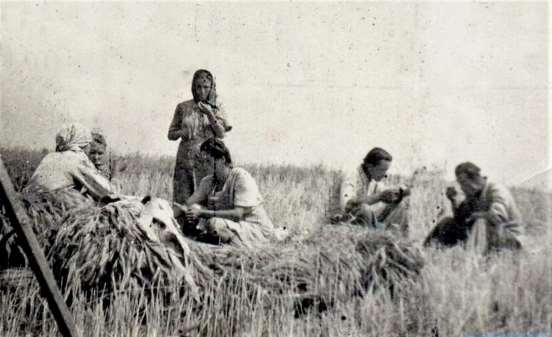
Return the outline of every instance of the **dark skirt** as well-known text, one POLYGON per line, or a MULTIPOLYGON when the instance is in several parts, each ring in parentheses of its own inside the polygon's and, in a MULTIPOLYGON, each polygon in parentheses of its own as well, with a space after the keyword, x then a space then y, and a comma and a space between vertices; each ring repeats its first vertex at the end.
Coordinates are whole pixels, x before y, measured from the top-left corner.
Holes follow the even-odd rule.
POLYGON ((175 165, 173 183, 173 201, 181 204, 185 204, 186 200, 193 194, 199 185, 200 181, 206 176, 212 172, 212 168, 207 166, 200 153, 199 148, 203 140, 182 142, 179 146, 175 165))

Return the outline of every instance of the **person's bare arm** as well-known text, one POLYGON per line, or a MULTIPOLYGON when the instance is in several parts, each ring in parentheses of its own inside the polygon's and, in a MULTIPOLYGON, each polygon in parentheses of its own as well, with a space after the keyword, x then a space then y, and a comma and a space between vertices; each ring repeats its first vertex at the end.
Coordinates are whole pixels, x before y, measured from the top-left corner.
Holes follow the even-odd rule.
POLYGON ((187 211, 187 215, 188 215, 192 218, 204 218, 209 219, 215 217, 228 219, 234 221, 239 221, 244 219, 248 215, 252 212, 252 207, 243 207, 237 206, 232 209, 218 210, 212 210, 204 208, 196 207, 192 207, 187 211))

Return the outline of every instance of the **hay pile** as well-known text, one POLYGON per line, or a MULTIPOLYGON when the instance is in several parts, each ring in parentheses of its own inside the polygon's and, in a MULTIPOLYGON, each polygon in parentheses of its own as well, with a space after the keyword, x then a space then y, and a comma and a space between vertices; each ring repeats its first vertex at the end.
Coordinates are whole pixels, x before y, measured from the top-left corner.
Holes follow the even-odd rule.
POLYGON ((188 246, 186 240, 179 232, 174 223, 160 221, 160 219, 151 215, 151 209, 161 207, 168 207, 166 200, 162 205, 149 203, 145 205, 138 200, 123 200, 103 206, 96 206, 74 211, 65 219, 56 234, 51 246, 48 256, 57 275, 66 275, 63 282, 68 285, 77 283, 86 289, 111 290, 115 288, 124 289, 136 287, 141 288, 161 288, 181 285, 195 296, 199 296, 198 285, 210 277, 209 271, 201 266, 188 246))
POLYGON ((108 290, 130 288, 177 286, 198 298, 214 284, 248 284, 252 295, 261 293, 271 297, 291 298, 330 305, 336 301, 346 301, 353 296, 364 295, 378 289, 386 288, 395 292, 400 291, 402 282, 417 279, 424 261, 417 248, 388 234, 349 225, 331 226, 322 226, 305 240, 280 242, 257 249, 251 249, 211 245, 190 240, 181 234, 173 217, 167 215, 168 202, 159 199, 144 205, 138 200, 121 201, 102 206, 92 205, 74 208, 64 216, 61 208, 48 204, 35 203, 29 209, 29 214, 38 222, 51 212, 51 217, 43 223, 51 226, 42 240, 47 249, 47 256, 57 276, 62 276, 65 284, 79 283, 85 289, 108 290))
POLYGON ((270 296, 285 296, 328 304, 338 301, 345 301, 356 295, 363 295, 382 288, 390 289, 395 292, 401 291, 401 282, 414 280, 419 277, 424 261, 418 249, 408 242, 401 242, 389 234, 349 225, 333 226, 328 225, 321 227, 303 242, 289 241, 268 246, 258 250, 250 250, 225 247, 215 248, 203 245, 191 245, 202 262, 221 275, 231 276, 260 287, 270 296))
MULTIPOLYGON (((93 203, 88 199, 84 198, 78 193, 66 190, 61 190, 56 192, 46 193, 41 192, 27 193, 20 194, 19 198, 27 212, 33 229, 41 246, 48 252, 51 244, 51 237, 60 225, 69 211, 81 207, 89 207, 93 203)), ((26 257, 21 248, 17 243, 15 232, 9 220, 6 215, 3 207, 0 207, 0 270, 9 267, 13 268, 15 267, 19 268, 27 265, 26 257)))

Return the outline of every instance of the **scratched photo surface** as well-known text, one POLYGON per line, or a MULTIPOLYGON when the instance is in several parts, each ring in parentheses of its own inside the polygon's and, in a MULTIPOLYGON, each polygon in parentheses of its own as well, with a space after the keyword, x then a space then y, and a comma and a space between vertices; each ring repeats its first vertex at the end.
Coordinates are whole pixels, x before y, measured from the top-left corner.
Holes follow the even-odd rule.
MULTIPOLYGON (((198 264, 206 266, 216 260, 189 241, 170 206, 173 201, 184 204, 204 175, 180 159, 188 149, 179 148, 180 136, 171 136, 170 128, 182 102, 193 100, 192 84, 196 70, 207 69, 216 88, 216 97, 209 109, 223 107, 224 120, 217 118, 221 131, 205 117, 205 135, 221 133, 235 167, 242 168, 275 229, 286 238, 246 260, 225 261, 224 268, 247 263, 232 287, 213 274, 202 280, 199 266, 163 264, 166 270, 197 268, 183 278, 192 290, 166 304, 164 294, 148 300, 144 294, 111 292, 111 307, 80 294, 70 307, 77 327, 85 336, 187 336, 504 336, 523 332, 530 336, 551 336, 552 326, 552 227, 552 115, 549 111, 549 4, 545 2, 431 2, 305 3, 171 2, 153 3, 131 2, 1 2, 1 38, 0 154, 17 192, 23 195, 41 161, 56 150, 56 133, 74 122, 103 134, 106 160, 98 159, 97 173, 109 180, 117 194, 142 198, 148 194, 159 208, 170 213, 160 231, 174 231, 181 245, 190 246, 198 264), (398 185, 405 214, 397 223, 408 246, 395 245, 421 260, 412 271, 422 279, 408 283, 405 290, 346 292, 366 280, 353 279, 363 273, 363 263, 341 265, 338 256, 358 253, 359 235, 340 230, 358 230, 343 212, 343 186, 349 173, 357 173, 367 153, 376 146, 393 155, 387 174, 388 185, 398 185), (456 181, 455 168, 463 162, 473 162, 488 181, 506 188, 523 223, 523 254, 497 257, 491 263, 459 247, 446 250, 423 247, 437 224, 455 212, 446 190, 453 185, 463 199, 462 187, 456 181), (278 268, 293 270, 274 261, 294 261, 293 267, 310 269, 300 276, 307 280, 288 287, 278 268), (261 279, 258 292, 234 286, 261 279)), ((37 295, 38 287, 30 277, 16 276, 19 287, 0 286, 6 295, 0 302, 0 336, 56 335, 56 324, 37 295)), ((17 245, 13 236, 7 236, 10 220, 1 211, 0 245, 17 245)), ((49 259, 64 250, 39 234, 49 259)), ((63 217, 84 228, 92 223, 57 214, 50 219, 58 229, 63 217)), ((105 197, 101 186, 87 186, 94 198, 105 197)), ((13 269, 6 256, 0 264, 5 270, 13 269)), ((77 242, 76 237, 58 237, 58 241, 77 242)), ((140 249, 128 249, 128 262, 140 249)), ((263 236, 254 230, 241 236, 263 236)))

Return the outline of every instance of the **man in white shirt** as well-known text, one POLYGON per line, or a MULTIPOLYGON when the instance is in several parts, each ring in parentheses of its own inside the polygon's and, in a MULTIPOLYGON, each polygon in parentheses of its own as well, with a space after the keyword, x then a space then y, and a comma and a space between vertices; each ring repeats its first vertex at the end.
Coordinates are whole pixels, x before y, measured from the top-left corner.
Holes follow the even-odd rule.
POLYGON ((406 236, 408 232, 407 209, 407 202, 402 199, 410 193, 406 187, 386 188, 384 181, 392 162, 392 157, 386 150, 376 147, 369 151, 356 173, 345 175, 340 190, 340 209, 343 216, 340 220, 347 220, 354 224, 383 230, 390 229, 397 231, 406 236))

